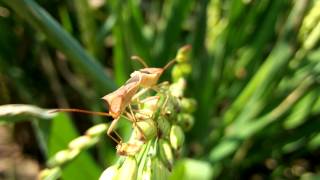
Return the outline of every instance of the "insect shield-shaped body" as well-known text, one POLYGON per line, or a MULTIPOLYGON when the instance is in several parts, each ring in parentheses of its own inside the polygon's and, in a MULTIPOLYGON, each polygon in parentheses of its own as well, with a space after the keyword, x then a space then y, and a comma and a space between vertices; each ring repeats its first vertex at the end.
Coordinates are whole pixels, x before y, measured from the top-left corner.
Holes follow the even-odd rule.
POLYGON ((131 77, 125 84, 115 91, 106 95, 107 96, 102 97, 102 99, 106 101, 108 105, 109 109, 109 113, 114 119, 118 118, 130 103, 132 98, 136 93, 139 88, 141 78, 138 76, 134 76, 136 77, 131 77))
POLYGON ((176 62, 176 59, 172 60, 166 64, 163 68, 156 68, 148 67, 148 66, 144 61, 144 60, 137 56, 132 56, 131 59, 139 62, 146 68, 141 69, 130 74, 130 75, 131 78, 135 77, 139 77, 141 81, 140 82, 140 86, 144 88, 151 88, 157 84, 160 77, 166 69, 176 62))
MULTIPOLYGON (((141 78, 137 76, 135 77, 131 77, 125 84, 115 91, 106 95, 101 99, 104 99, 107 103, 109 107, 109 113, 114 119, 111 124, 107 132, 108 136, 113 139, 113 140, 119 144, 121 144, 122 140, 120 136, 114 130, 117 123, 120 118, 121 115, 125 110, 128 105, 130 109, 131 107, 129 105, 131 102, 132 98, 137 92, 138 91, 141 79, 141 78), (112 132, 114 132, 117 137, 117 138, 112 137, 112 132)), ((130 115, 131 118, 129 118, 134 124, 135 126, 136 120, 131 109, 130 110, 131 114, 130 115)))
POLYGON ((160 77, 164 71, 164 68, 143 68, 130 74, 130 77, 134 78, 135 77, 139 77, 141 79, 140 84, 141 87, 145 88, 149 88, 157 84, 158 81, 160 77))
POLYGON ((134 115, 130 105, 134 96, 136 95, 140 87, 143 87, 147 89, 152 87, 156 85, 160 77, 166 69, 175 62, 175 60, 171 61, 163 68, 150 68, 146 65, 142 59, 136 57, 136 60, 140 61, 146 68, 141 69, 130 74, 130 78, 125 84, 115 91, 108 94, 102 98, 108 105, 109 111, 108 113, 102 112, 94 112, 85 110, 77 109, 58 109, 54 111, 74 112, 78 112, 90 114, 106 116, 110 116, 114 118, 107 131, 108 136, 112 139, 119 144, 121 144, 122 140, 120 136, 114 130, 117 123, 123 113, 132 121, 134 125, 140 131, 142 136, 145 136, 142 130, 137 124, 137 120, 134 115), (115 137, 111 136, 113 132, 117 136, 115 137), (129 112, 125 111, 128 106, 129 108, 129 112))

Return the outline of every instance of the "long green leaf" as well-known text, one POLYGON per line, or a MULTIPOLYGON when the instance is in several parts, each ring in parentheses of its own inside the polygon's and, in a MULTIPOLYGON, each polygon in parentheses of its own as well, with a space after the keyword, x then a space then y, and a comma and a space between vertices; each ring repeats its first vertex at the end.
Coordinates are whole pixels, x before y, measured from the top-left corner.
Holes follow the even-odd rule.
POLYGON ((65 31, 61 28, 59 24, 42 8, 38 4, 32 0, 3 0, 8 5, 18 14, 34 27, 35 29, 39 30, 44 33, 49 42, 58 49, 66 55, 72 62, 76 66, 77 66, 93 80, 99 91, 101 95, 102 95, 109 91, 114 90, 116 86, 112 80, 107 76, 102 67, 102 66, 95 62, 93 58, 85 52, 78 42, 73 38, 65 31))

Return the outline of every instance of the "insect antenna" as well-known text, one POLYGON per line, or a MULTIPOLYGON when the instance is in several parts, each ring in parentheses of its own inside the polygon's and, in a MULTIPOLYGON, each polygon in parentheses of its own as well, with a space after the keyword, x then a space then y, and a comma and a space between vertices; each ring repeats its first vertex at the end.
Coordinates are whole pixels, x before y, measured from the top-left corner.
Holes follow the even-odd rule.
POLYGON ((171 66, 175 63, 176 63, 176 59, 174 59, 170 61, 163 67, 163 70, 165 70, 171 66))
MULTIPOLYGON (((191 45, 187 45, 183 46, 179 51, 178 54, 181 54, 179 53, 183 54, 190 50, 192 47, 191 45)), ((170 61, 164 66, 163 70, 165 70, 171 66, 178 61, 177 60, 176 58, 170 61)))
POLYGON ((51 111, 52 113, 57 112, 73 112, 82 113, 94 115, 105 116, 112 116, 109 113, 101 112, 90 111, 86 110, 78 109, 55 109, 51 111))
POLYGON ((138 56, 131 56, 131 60, 133 60, 137 61, 142 64, 145 68, 148 68, 148 66, 142 58, 138 56))

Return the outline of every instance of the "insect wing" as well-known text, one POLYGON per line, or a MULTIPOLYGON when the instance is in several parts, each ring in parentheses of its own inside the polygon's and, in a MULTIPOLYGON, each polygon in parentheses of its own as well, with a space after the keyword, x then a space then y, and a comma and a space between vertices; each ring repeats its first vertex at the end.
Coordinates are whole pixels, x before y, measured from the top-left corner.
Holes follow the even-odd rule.
POLYGON ((127 93, 123 85, 122 87, 121 87, 115 91, 106 95, 107 96, 102 97, 102 99, 106 101, 109 109, 109 113, 111 114, 113 118, 115 118, 119 117, 122 112, 123 108, 122 109, 123 103, 123 96, 127 93))
POLYGON ((131 74, 136 76, 139 75, 141 79, 140 85, 143 87, 151 87, 157 84, 158 81, 163 72, 163 69, 161 68, 144 68, 140 70, 135 72, 131 74))
POLYGON ((131 78, 126 82, 126 84, 124 86, 126 92, 124 98, 124 104, 128 105, 130 102, 132 98, 137 92, 139 88, 140 83, 140 79, 141 80, 139 76, 135 76, 131 78))

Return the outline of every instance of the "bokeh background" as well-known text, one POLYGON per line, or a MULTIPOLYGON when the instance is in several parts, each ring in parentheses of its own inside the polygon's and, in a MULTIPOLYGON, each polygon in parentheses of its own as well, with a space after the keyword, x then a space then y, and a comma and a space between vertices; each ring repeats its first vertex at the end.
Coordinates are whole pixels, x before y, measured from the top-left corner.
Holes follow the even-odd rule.
MULTIPOLYGON (((130 56, 138 55, 144 59, 149 66, 161 67, 174 57, 178 48, 187 44, 192 45, 191 59, 192 65, 192 75, 188 80, 187 96, 195 98, 197 102, 194 127, 186 135, 186 142, 182 158, 193 158, 201 167, 206 166, 210 169, 204 177, 211 179, 320 179, 320 127, 319 123, 320 107, 319 89, 320 57, 319 41, 320 33, 320 2, 316 0, 227 0, 223 1, 217 0, 123 0, 64 0, 0 0, 0 104, 27 104, 45 108, 79 108, 97 111, 107 111, 106 107, 100 98, 123 84, 133 70, 141 68, 139 64, 130 60, 130 56)), ((47 159, 59 150, 65 148, 70 140, 82 134, 92 125, 111 120, 105 118, 88 116, 81 114, 66 114, 50 119, 36 115, 22 115, 13 120, 3 115, 0 118, 0 179, 34 179, 40 169, 44 168, 47 159)), ((117 157, 114 148, 115 144, 105 137, 102 141, 63 168, 63 179, 97 179, 104 168, 113 163, 117 157)), ((125 135, 131 132, 124 124, 120 132, 125 135)), ((184 171, 180 175, 192 173, 193 169, 184 166, 184 171)), ((161 81, 169 80, 170 70, 164 74, 161 81)))

